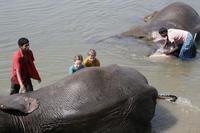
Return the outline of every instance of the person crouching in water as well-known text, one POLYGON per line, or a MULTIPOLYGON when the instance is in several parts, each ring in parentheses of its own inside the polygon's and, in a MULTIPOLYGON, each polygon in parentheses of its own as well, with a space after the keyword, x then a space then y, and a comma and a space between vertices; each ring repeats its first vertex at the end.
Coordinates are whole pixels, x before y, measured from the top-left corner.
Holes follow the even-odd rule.
POLYGON ((82 63, 83 62, 83 58, 82 55, 76 55, 74 58, 74 65, 70 66, 69 70, 69 74, 72 74, 81 69, 85 67, 82 63))
POLYGON ((84 58, 83 64, 87 67, 95 67, 95 66, 99 67, 100 66, 100 62, 96 57, 96 51, 93 49, 89 49, 88 54, 87 52, 88 56, 85 60, 84 58))
POLYGON ((194 42, 193 41, 193 37, 191 33, 187 31, 178 29, 168 29, 164 27, 163 27, 159 29, 159 33, 162 37, 166 38, 165 45, 164 43, 164 48, 166 48, 170 43, 174 45, 174 48, 170 50, 163 52, 167 55, 176 55, 176 53, 178 57, 183 60, 189 60, 195 57, 196 55, 196 47, 194 42))

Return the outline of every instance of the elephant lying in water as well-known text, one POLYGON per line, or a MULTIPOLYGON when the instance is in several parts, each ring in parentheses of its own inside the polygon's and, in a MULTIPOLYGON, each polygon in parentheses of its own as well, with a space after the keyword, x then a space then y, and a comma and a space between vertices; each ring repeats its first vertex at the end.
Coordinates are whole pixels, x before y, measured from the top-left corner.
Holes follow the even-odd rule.
POLYGON ((153 87, 149 85, 145 77, 133 68, 123 67, 115 65, 104 67, 85 68, 74 74, 69 76, 58 82, 35 91, 24 94, 17 94, 0 98, 0 129, 1 133, 50 133, 63 132, 70 133, 144 133, 150 131, 150 122, 154 114, 156 104, 157 90, 153 87))
POLYGON ((200 39, 200 17, 198 13, 190 6, 186 4, 180 2, 176 2, 176 3, 171 4, 159 11, 155 11, 155 12, 145 17, 144 20, 147 23, 143 25, 134 27, 129 30, 129 31, 122 33, 122 35, 129 36, 133 36, 137 38, 141 38, 147 40, 153 41, 160 37, 159 36, 159 35, 154 33, 158 33, 158 31, 161 27, 172 28, 181 29, 189 31, 193 34, 193 37, 197 32, 196 36, 197 35, 195 40, 196 40, 197 43, 200 39))

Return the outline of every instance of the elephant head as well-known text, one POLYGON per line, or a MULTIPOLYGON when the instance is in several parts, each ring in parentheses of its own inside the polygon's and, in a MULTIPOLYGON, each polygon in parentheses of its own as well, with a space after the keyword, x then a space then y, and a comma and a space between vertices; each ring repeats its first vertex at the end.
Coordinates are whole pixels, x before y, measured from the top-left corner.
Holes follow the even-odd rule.
POLYGON ((13 96, 8 96, 0 97, 0 129, 1 133, 19 132, 24 132, 24 127, 25 129, 23 122, 21 118, 24 116, 29 115, 27 114, 31 113, 39 107, 39 103, 36 99, 28 97, 21 95, 11 95, 13 96))

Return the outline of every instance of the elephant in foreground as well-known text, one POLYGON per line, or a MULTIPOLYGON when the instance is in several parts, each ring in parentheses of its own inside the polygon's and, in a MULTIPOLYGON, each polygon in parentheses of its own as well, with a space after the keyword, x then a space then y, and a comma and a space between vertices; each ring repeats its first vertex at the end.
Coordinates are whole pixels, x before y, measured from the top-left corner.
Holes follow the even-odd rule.
POLYGON ((132 68, 114 65, 103 67, 97 67, 85 68, 51 85, 39 89, 33 92, 29 92, 24 94, 17 94, 0 98, 0 132, 3 133, 151 133, 151 126, 150 122, 154 115, 156 103, 156 101, 158 94, 156 89, 148 84, 147 79, 139 72, 132 68))
POLYGON ((180 2, 176 2, 167 6, 159 11, 155 11, 155 12, 145 17, 144 18, 144 22, 145 20, 146 24, 138 26, 136 26, 127 31, 121 34, 127 36, 132 36, 137 38, 141 38, 145 40, 152 41, 156 42, 155 41, 159 40, 160 36, 158 34, 158 30, 162 27, 170 28, 181 29, 186 30, 192 33, 195 37, 195 41, 198 42, 200 39, 200 17, 198 13, 190 6, 184 3, 180 2))

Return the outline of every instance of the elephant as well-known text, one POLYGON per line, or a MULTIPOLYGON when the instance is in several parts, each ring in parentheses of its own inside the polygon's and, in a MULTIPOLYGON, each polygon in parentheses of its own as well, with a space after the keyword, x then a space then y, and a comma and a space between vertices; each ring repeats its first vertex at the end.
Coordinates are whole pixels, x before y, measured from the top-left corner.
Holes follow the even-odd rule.
POLYGON ((84 68, 73 74, 68 76, 50 85, 43 87, 32 92, 28 92, 23 94, 16 94, 8 96, 0 96, 0 129, 1 133, 9 133, 13 132, 18 133, 151 133, 151 120, 154 116, 156 104, 156 100, 158 97, 158 92, 154 87, 149 85, 147 79, 139 72, 133 68, 124 66, 114 65, 110 65, 108 66, 84 68))
POLYGON ((144 17, 145 24, 133 27, 129 30, 121 34, 124 36, 132 36, 138 38, 144 39, 144 40, 156 42, 160 38, 159 34, 156 34, 161 27, 172 28, 181 29, 186 30, 192 33, 194 37, 194 39, 198 44, 198 42, 200 39, 200 17, 198 13, 190 6, 184 3, 180 2, 176 2, 167 6, 159 11, 156 11, 153 13, 144 17))

